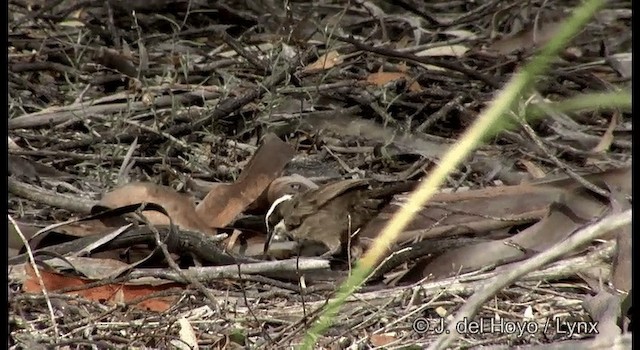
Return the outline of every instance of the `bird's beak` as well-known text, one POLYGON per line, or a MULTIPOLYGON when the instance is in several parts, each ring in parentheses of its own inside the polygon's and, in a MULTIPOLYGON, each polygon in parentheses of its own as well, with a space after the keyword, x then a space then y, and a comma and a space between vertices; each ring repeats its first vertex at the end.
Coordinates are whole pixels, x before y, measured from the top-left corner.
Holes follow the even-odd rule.
POLYGON ((287 194, 275 200, 269 209, 265 217, 265 225, 267 232, 267 237, 264 244, 263 251, 263 255, 267 252, 270 244, 274 237, 281 238, 282 234, 286 232, 284 220, 282 220, 275 226, 273 230, 269 230, 269 218, 274 212, 277 207, 283 202, 291 200, 294 196, 287 194))
POLYGON ((284 219, 279 221, 279 223, 275 225, 272 231, 270 231, 266 239, 263 250, 263 254, 266 254, 271 243, 274 239, 277 241, 282 240, 286 237, 288 236, 285 224, 284 219))

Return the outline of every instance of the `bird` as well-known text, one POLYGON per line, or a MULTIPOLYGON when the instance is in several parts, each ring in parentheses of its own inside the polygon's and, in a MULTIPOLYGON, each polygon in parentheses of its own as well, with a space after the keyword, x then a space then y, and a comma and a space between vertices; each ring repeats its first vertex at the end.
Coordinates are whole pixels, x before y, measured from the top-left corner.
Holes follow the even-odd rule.
POLYGON ((322 256, 334 256, 344 251, 350 241, 351 235, 370 221, 392 200, 395 194, 413 190, 419 182, 415 181, 408 181, 389 184, 380 183, 370 179, 349 179, 323 185, 314 189, 310 189, 292 196, 278 205, 277 212, 281 219, 274 227, 272 231, 268 230, 264 248, 265 255, 274 237, 287 237, 303 245, 307 243, 321 243, 329 249, 322 256))

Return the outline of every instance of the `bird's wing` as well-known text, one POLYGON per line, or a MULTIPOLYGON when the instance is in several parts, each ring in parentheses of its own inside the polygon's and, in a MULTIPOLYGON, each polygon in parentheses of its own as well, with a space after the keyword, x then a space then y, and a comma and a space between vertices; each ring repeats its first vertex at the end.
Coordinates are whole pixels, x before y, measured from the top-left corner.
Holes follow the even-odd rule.
POLYGON ((374 189, 370 193, 371 198, 386 198, 390 200, 393 195, 398 194, 404 192, 410 192, 414 190, 420 183, 419 181, 408 181, 404 182, 400 182, 391 184, 387 184, 382 186, 377 186, 373 185, 374 189))
POLYGON ((317 189, 309 191, 305 194, 310 201, 312 201, 316 208, 319 208, 323 206, 332 199, 337 197, 350 190, 362 187, 367 188, 369 185, 369 180, 365 179, 351 179, 325 185, 317 189))

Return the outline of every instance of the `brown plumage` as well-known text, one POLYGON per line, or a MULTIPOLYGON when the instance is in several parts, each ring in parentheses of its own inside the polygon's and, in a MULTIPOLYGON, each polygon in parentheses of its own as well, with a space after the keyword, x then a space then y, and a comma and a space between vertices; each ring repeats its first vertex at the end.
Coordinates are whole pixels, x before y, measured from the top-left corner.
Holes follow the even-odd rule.
POLYGON ((324 185, 316 189, 311 189, 297 195, 290 200, 280 204, 278 211, 282 219, 269 234, 263 251, 267 251, 273 236, 287 236, 301 243, 308 241, 323 243, 330 250, 324 255, 334 255, 340 252, 342 247, 347 243, 351 233, 364 226, 380 212, 384 206, 390 202, 395 194, 413 190, 418 182, 406 182, 390 184, 382 184, 369 180, 346 180, 324 185))

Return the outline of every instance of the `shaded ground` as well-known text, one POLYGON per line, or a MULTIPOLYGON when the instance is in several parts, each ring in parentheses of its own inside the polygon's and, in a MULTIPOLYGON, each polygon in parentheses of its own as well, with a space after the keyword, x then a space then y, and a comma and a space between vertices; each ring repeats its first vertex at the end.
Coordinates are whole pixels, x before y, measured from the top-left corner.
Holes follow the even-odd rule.
MULTIPOLYGON (((557 28, 557 24, 577 2, 542 1, 450 2, 396 6, 380 1, 347 6, 332 1, 290 3, 286 10, 277 2, 127 1, 60 1, 43 3, 14 0, 9 2, 9 103, 10 177, 9 216, 21 222, 44 225, 84 213, 92 201, 121 182, 149 181, 202 197, 207 193, 196 184, 235 181, 266 133, 274 133, 297 150, 284 173, 299 174, 319 183, 358 176, 389 182, 421 178, 474 119, 506 81, 557 28), (24 182, 52 195, 52 199, 19 191, 24 182)), ((41 296, 23 293, 19 282, 10 285, 11 347, 49 345, 163 348, 178 337, 179 317, 188 318, 201 346, 283 348, 298 343, 307 328, 304 316, 322 305, 336 285, 320 278, 300 295, 297 283, 254 278, 207 282, 223 309, 211 311, 198 288, 167 291, 184 297, 170 311, 162 314, 50 293, 55 327, 50 322, 49 308, 41 296), (197 310, 202 314, 187 316, 184 312, 197 310)), ((541 176, 563 174, 567 168, 582 174, 631 165, 631 115, 617 111, 600 111, 552 116, 532 124, 534 135, 519 126, 494 138, 447 180, 447 189, 472 189, 517 184, 541 176)), ((326 348, 417 345, 422 348, 437 335, 412 332, 413 322, 421 317, 432 320, 451 314, 484 280, 471 278, 446 290, 390 289, 382 281, 370 284, 343 312, 321 342, 326 348)), ((627 2, 613 2, 575 38, 546 76, 538 78, 537 91, 543 98, 556 102, 582 93, 611 91, 630 86, 631 8, 627 2)), ((589 319, 582 302, 595 288, 573 271, 554 278, 529 276, 501 293, 480 311, 479 318, 521 320, 531 305, 538 316, 577 320, 589 319)), ((538 344, 583 338, 539 332, 523 337, 498 333, 467 335, 457 346, 538 344)), ((613 246, 593 246, 605 262, 611 263, 613 246)), ((520 109, 536 100, 522 99, 520 109)))

